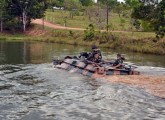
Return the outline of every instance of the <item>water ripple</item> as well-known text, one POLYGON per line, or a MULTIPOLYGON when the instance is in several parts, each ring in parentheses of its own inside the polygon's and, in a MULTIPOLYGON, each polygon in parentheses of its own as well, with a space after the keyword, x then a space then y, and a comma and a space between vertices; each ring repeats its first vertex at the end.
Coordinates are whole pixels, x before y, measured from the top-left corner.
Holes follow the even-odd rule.
POLYGON ((91 79, 87 77, 77 74, 69 73, 68 72, 52 68, 52 64, 47 63, 43 64, 14 65, 6 65, 0 66, 1 71, 0 84, 0 119, 5 120, 5 119, 18 120, 22 119, 41 120, 51 119, 58 120, 65 120, 71 119, 75 120, 79 119, 88 120, 114 120, 131 120, 136 119, 134 120, 148 119, 153 120, 157 119, 161 120, 165 119, 165 100, 154 96, 154 95, 149 94, 143 89, 133 87, 123 84, 105 82, 103 79, 91 79))

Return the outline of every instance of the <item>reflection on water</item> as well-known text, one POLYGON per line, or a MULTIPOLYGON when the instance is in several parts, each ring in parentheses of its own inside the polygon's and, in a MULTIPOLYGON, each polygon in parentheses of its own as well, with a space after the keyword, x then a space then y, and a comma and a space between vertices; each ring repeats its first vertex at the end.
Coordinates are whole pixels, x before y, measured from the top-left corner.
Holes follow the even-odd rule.
MULTIPOLYGON (((81 75, 71 73, 53 68, 51 61, 58 56, 63 57, 67 55, 77 55, 83 51, 90 51, 90 47, 83 47, 64 45, 46 43, 10 42, 0 42, 0 120, 49 120, 75 120, 79 119, 88 120, 112 120, 110 119, 119 120, 137 120, 146 119, 153 120, 157 119, 161 120, 165 120, 165 100, 150 94, 146 93, 145 89, 128 86, 124 84, 112 83, 105 82, 105 79, 98 79, 94 80, 88 77, 85 77, 81 75)), ((103 57, 109 60, 116 58, 116 53, 120 52, 126 56, 126 62, 139 66, 139 70, 146 75, 165 75, 165 62, 164 64, 165 57, 161 56, 138 54, 121 51, 114 51, 106 49, 102 49, 103 53, 103 57)))
MULTIPOLYGON (((34 63, 39 63, 52 62, 52 60, 58 56, 59 56, 62 58, 63 58, 67 55, 79 55, 80 52, 86 51, 90 52, 91 50, 91 48, 90 47, 80 46, 76 46, 60 44, 50 43, 46 43, 28 42, 0 42, 0 64, 15 64, 34 63)), ((115 60, 116 58, 116 54, 118 53, 122 53, 122 55, 126 58, 126 62, 141 66, 163 67, 165 67, 165 56, 163 55, 158 55, 146 54, 136 53, 125 51, 118 50, 104 49, 102 47, 101 51, 102 49, 103 58, 109 60, 115 60)))
POLYGON ((59 44, 45 43, 27 42, 0 42, 0 64, 19 64, 24 63, 22 64, 33 63, 37 63, 52 62, 52 60, 58 56, 59 56, 62 58, 63 58, 67 55, 78 55, 80 52, 85 51, 90 51, 90 48, 81 47, 68 45, 59 44))

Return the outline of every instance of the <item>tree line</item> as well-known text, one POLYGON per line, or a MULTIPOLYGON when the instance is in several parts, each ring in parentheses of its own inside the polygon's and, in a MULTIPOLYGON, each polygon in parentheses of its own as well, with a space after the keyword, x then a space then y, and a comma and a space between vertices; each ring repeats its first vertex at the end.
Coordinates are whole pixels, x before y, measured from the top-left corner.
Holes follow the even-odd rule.
POLYGON ((3 29, 10 30, 22 29, 25 33, 27 25, 30 25, 32 19, 40 18, 44 16, 44 13, 48 6, 48 1, 46 0, 0 0, 0 13, 1 31, 2 33, 3 29))
POLYGON ((133 8, 132 15, 131 14, 132 18, 133 18, 141 20, 146 21, 149 23, 150 28, 152 28, 156 33, 156 38, 163 38, 165 34, 165 0, 147 0, 149 1, 143 0, 139 0, 138 5, 137 5, 133 8))
POLYGON ((79 5, 80 8, 82 6, 80 5, 86 6, 93 5, 93 1, 91 0, 53 0, 0 0, 0 31, 1 33, 4 29, 7 30, 12 30, 10 31, 20 30, 20 29, 25 32, 26 31, 26 27, 30 25, 32 19, 35 19, 44 17, 45 12, 47 8, 52 8, 56 6, 57 7, 61 7, 65 6, 66 7, 65 9, 72 11, 72 9, 77 9, 79 5))
POLYGON ((62 9, 70 11, 70 17, 73 18, 75 10, 76 11, 85 11, 91 21, 91 17, 95 16, 95 20, 97 20, 99 25, 103 24, 104 19, 106 20, 105 24, 107 31, 108 31, 111 26, 109 22, 109 16, 112 12, 116 12, 120 18, 121 20, 121 25, 126 21, 120 17, 123 16, 131 16, 130 20, 131 28, 132 29, 134 25, 136 29, 139 29, 140 25, 144 27, 146 31, 155 31, 157 39, 158 38, 162 38, 165 34, 165 1, 163 0, 125 0, 121 3, 116 0, 100 0, 96 3, 93 2, 93 0, 0 0, 0 22, 1 32, 5 29, 10 30, 21 29, 26 32, 26 27, 30 25, 32 19, 40 18, 44 17, 45 12, 47 8, 53 9, 51 10, 54 11, 54 7, 62 8, 62 9))

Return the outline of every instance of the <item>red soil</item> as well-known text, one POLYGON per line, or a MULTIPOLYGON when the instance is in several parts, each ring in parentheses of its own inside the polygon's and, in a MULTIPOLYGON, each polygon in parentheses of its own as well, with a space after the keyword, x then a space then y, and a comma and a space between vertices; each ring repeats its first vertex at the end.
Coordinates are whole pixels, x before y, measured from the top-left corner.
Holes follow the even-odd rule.
POLYGON ((142 88, 145 88, 147 91, 148 92, 155 95, 155 96, 159 96, 160 97, 165 98, 165 78, 164 76, 160 77, 150 76, 137 75, 123 76, 117 76, 113 75, 115 76, 110 76, 106 77, 106 81, 112 82, 115 83, 122 83, 131 85, 142 88))

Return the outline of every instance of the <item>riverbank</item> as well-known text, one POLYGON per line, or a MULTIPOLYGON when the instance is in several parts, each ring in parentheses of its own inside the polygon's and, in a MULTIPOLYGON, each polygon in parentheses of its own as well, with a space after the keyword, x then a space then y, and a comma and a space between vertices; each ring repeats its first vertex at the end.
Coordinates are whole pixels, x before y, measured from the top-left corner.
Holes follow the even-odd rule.
POLYGON ((128 50, 136 52, 146 53, 159 54, 165 54, 165 39, 157 40, 154 38, 155 34, 151 32, 103 32, 97 31, 93 32, 93 37, 90 39, 84 39, 84 38, 92 33, 89 30, 87 35, 86 33, 85 35, 84 31, 73 30, 61 29, 56 29, 48 27, 46 27, 43 31, 42 26, 38 25, 33 25, 32 27, 28 29, 26 33, 8 34, 10 33, 0 33, 0 40, 14 41, 23 40, 33 41, 58 43, 75 45, 79 45, 90 46, 94 44, 104 48, 119 49, 128 50))

